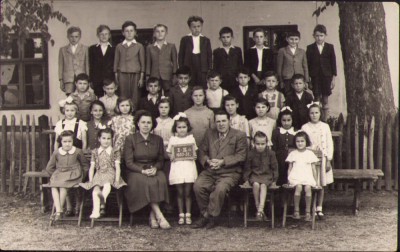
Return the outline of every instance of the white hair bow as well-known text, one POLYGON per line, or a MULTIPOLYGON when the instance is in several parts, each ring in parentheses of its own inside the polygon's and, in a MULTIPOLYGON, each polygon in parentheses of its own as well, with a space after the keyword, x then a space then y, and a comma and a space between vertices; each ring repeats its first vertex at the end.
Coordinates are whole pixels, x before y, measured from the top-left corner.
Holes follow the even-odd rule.
POLYGON ((291 108, 288 106, 283 107, 280 111, 281 112, 282 112, 286 110, 291 111, 289 112, 293 112, 291 108))
POLYGON ((173 118, 174 122, 175 121, 180 119, 181 117, 186 118, 187 118, 186 114, 182 112, 180 112, 175 116, 173 118))
POLYGON ((66 99, 60 100, 58 104, 59 104, 60 107, 64 107, 66 103, 71 103, 73 102, 73 98, 70 96, 69 95, 66 99))
POLYGON ((308 107, 306 108, 310 108, 311 106, 315 104, 319 106, 320 106, 320 102, 312 102, 306 106, 308 107))

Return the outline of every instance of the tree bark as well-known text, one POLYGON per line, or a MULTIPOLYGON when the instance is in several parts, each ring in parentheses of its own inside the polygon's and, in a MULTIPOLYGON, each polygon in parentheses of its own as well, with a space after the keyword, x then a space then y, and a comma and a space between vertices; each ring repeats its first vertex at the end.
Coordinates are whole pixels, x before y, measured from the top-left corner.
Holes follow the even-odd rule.
POLYGON ((362 121, 365 115, 377 118, 381 115, 386 115, 389 113, 395 113, 395 107, 387 55, 387 41, 385 21, 385 15, 383 4, 378 2, 338 2, 340 23, 339 30, 342 55, 344 63, 344 69, 346 85, 346 96, 348 113, 358 116, 362 121))

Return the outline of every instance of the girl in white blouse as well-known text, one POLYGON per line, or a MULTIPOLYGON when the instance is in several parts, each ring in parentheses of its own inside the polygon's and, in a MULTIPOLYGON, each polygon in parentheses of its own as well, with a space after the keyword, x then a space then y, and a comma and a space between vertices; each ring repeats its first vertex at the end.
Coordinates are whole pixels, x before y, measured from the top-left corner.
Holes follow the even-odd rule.
MULTIPOLYGON (((323 187, 329 184, 333 183, 333 174, 332 170, 331 161, 333 157, 334 146, 331 131, 328 124, 320 121, 321 115, 321 110, 319 102, 314 102, 308 105, 310 121, 302 126, 302 130, 306 132, 309 136, 311 141, 311 148, 321 160, 321 165, 317 166, 317 170, 319 170, 319 179, 317 180, 317 184, 323 187)), ((321 219, 323 218, 322 206, 324 197, 324 191, 323 189, 318 193, 317 204, 317 209, 316 209, 318 217, 321 219)))

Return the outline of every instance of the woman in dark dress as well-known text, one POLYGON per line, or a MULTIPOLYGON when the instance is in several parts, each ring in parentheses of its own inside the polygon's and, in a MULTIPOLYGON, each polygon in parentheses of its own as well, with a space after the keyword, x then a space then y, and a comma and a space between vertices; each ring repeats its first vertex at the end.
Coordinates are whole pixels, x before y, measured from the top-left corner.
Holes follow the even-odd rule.
POLYGON ((168 190, 166 177, 162 170, 164 159, 164 149, 162 137, 150 133, 156 126, 156 122, 148 111, 140 110, 135 114, 135 125, 138 130, 137 132, 126 137, 124 150, 126 183, 128 184, 125 194, 130 214, 150 204, 151 210, 149 220, 151 228, 157 228, 168 229, 170 226, 160 209, 159 204, 164 201, 168 202, 168 190))

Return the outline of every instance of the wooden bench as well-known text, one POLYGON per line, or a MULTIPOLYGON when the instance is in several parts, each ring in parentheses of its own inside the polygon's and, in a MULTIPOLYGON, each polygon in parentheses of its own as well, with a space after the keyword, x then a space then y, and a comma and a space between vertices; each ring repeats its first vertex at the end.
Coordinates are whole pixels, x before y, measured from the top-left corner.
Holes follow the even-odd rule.
POLYGON ((353 214, 357 215, 359 210, 360 200, 361 191, 363 182, 375 182, 379 177, 383 177, 384 173, 379 169, 335 169, 333 172, 334 178, 334 182, 339 182, 350 183, 354 185, 353 214))
POLYGON ((31 172, 26 172, 23 176, 25 180, 23 190, 25 194, 28 185, 29 179, 32 179, 33 180, 37 178, 39 179, 40 195, 41 211, 43 214, 46 210, 46 205, 45 194, 43 188, 43 179, 47 179, 51 177, 50 176, 46 171, 29 171, 31 172))
MULTIPOLYGON (((249 197, 252 192, 252 186, 239 185, 239 186, 244 192, 243 208, 244 212, 243 214, 244 220, 244 227, 247 228, 247 222, 250 221, 257 221, 257 219, 253 218, 248 218, 249 197)), ((275 220, 275 208, 274 204, 275 198, 275 193, 280 189, 279 185, 274 187, 268 187, 267 192, 267 196, 269 196, 271 220, 271 228, 274 228, 275 220)))

